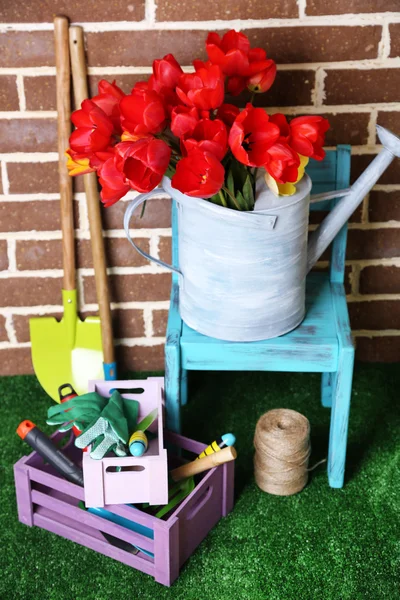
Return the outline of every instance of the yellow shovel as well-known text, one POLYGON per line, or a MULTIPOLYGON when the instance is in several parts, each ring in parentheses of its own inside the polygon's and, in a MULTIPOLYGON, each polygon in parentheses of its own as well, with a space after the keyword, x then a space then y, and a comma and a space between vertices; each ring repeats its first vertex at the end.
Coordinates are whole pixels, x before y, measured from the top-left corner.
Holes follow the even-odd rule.
POLYGON ((67 171, 65 151, 68 146, 71 129, 70 112, 70 76, 68 20, 64 17, 56 17, 54 21, 55 35, 57 90, 59 173, 61 204, 61 221, 64 277, 63 281, 62 298, 64 314, 60 322, 51 317, 30 319, 30 330, 32 361, 37 378, 44 389, 55 401, 60 402, 57 389, 63 384, 70 383, 78 394, 86 393, 89 379, 103 379, 103 356, 100 317, 89 317, 83 322, 77 314, 77 293, 75 283, 75 262, 72 181, 67 171))

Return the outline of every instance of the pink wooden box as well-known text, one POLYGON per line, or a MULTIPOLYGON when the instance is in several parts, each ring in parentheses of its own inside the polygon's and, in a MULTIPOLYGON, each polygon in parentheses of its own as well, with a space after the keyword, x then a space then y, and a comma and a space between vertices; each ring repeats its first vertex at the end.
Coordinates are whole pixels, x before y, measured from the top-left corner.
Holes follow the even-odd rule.
POLYGON ((88 451, 84 453, 82 462, 84 478, 85 494, 85 503, 87 507, 102 507, 107 504, 146 503, 159 505, 168 503, 168 487, 167 452, 164 447, 163 430, 163 378, 150 378, 146 380, 111 381, 96 380, 89 382, 89 391, 94 391, 105 397, 109 397, 112 389, 117 389, 126 400, 134 399, 139 401, 139 421, 154 409, 158 408, 158 417, 149 430, 157 434, 157 438, 149 440, 148 451, 141 457, 106 457, 101 460, 92 459, 88 451), (140 393, 130 393, 135 390, 144 390, 140 393))
MULTIPOLYGON (((233 506, 234 462, 227 463, 209 471, 204 475, 191 494, 164 520, 151 516, 132 506, 120 505, 106 505, 106 509, 150 530, 150 535, 146 536, 78 508, 79 501, 84 499, 84 489, 68 482, 53 470, 37 453, 33 452, 19 460, 14 467, 19 521, 29 526, 38 526, 117 560, 154 577, 157 582, 170 586, 177 577, 184 563, 219 520, 230 512, 233 506), (104 532, 137 546, 153 554, 152 558, 141 552, 135 555, 113 546, 100 533, 104 532)), ((205 449, 205 445, 165 430, 166 443, 173 444, 176 452, 189 451, 191 460, 205 449)), ((73 437, 63 449, 71 459, 78 463, 82 453, 73 445, 73 437)), ((169 449, 170 466, 175 467, 180 462, 169 449)), ((60 442, 65 434, 58 432, 52 436, 55 442, 60 442)))

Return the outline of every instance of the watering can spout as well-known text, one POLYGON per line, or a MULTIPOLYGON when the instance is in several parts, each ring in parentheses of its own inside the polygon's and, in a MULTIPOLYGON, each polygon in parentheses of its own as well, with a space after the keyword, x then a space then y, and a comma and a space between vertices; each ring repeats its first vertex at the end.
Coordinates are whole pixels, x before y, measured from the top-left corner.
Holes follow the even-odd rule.
POLYGON ((383 146, 380 152, 355 182, 347 193, 332 210, 317 229, 310 235, 308 245, 307 272, 311 269, 335 237, 336 235, 381 176, 395 157, 400 157, 400 139, 392 133, 381 126, 377 125, 377 132, 379 139, 383 146))

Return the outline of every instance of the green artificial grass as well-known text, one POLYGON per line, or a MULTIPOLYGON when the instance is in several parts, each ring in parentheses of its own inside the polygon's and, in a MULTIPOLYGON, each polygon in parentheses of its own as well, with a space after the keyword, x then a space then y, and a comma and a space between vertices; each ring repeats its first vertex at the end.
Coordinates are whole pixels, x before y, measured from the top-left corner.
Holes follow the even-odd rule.
POLYGON ((230 431, 237 435, 236 502, 233 512, 216 526, 185 565, 179 578, 170 589, 157 584, 152 578, 110 559, 36 527, 28 528, 17 521, 12 464, 30 449, 14 434, 22 418, 30 418, 46 431, 45 416, 50 402, 35 379, 29 376, 0 379, 1 414, 0 473, 1 510, 0 599, 81 600, 184 600, 365 600, 396 599, 400 597, 399 587, 400 495, 399 475, 400 407, 399 397, 400 369, 398 365, 356 365, 354 380, 345 488, 339 490, 328 487, 325 464, 313 471, 309 484, 300 494, 290 497, 275 497, 262 492, 255 486, 252 465, 254 428, 258 417, 271 408, 288 407, 303 413, 311 422, 312 464, 326 455, 330 411, 321 407, 319 399, 320 376, 311 374, 252 373, 193 373, 190 382, 190 402, 184 410, 184 434, 209 443, 218 435, 230 431))

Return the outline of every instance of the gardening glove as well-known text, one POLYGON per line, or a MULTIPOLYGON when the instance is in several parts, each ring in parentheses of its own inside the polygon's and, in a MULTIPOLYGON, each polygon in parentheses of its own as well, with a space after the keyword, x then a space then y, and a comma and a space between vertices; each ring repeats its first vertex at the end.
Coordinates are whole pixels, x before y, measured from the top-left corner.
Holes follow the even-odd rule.
MULTIPOLYGON (((90 423, 84 430, 81 435, 76 438, 75 445, 79 448, 84 448, 89 445, 91 445, 90 457, 96 459, 102 459, 108 452, 113 451, 118 456, 126 456, 127 452, 125 447, 128 441, 129 436, 128 421, 123 409, 125 405, 121 396, 118 391, 114 391, 111 397, 99 416, 90 423)), ((129 400, 130 408, 129 406, 130 419, 136 423, 139 405, 137 401, 129 400)))
POLYGON ((82 431, 92 422, 98 418, 108 402, 108 398, 104 398, 94 391, 80 396, 77 396, 63 403, 57 404, 49 408, 48 413, 47 424, 60 426, 60 431, 69 431, 73 426, 82 431))

